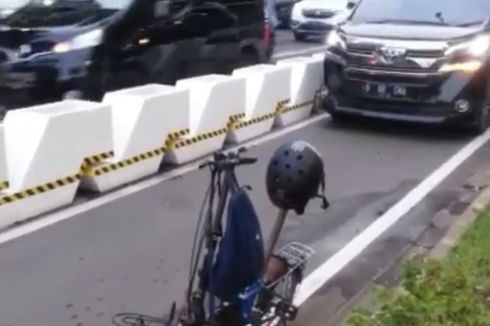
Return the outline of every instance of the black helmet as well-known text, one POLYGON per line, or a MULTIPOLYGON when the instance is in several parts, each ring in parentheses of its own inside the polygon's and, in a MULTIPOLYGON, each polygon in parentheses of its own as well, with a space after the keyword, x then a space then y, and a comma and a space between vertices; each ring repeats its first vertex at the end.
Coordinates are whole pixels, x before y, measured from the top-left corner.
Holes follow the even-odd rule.
POLYGON ((293 210, 298 214, 303 214, 306 206, 310 199, 317 197, 323 198, 323 207, 327 209, 328 203, 325 196, 319 194, 320 189, 323 194, 324 186, 324 169, 322 159, 315 148, 306 142, 302 141, 295 141, 280 146, 273 155, 268 166, 266 178, 266 185, 268 194, 270 199, 274 205, 283 210, 293 210))

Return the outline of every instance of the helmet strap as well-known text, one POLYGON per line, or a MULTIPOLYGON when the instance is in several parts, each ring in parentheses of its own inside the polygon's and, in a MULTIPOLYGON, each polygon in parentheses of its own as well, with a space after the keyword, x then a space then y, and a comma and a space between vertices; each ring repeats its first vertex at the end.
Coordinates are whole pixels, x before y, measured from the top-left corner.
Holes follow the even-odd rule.
POLYGON ((328 200, 325 195, 325 174, 323 173, 320 184, 320 194, 319 194, 314 198, 320 198, 322 201, 322 209, 326 210, 330 205, 330 204, 328 200))

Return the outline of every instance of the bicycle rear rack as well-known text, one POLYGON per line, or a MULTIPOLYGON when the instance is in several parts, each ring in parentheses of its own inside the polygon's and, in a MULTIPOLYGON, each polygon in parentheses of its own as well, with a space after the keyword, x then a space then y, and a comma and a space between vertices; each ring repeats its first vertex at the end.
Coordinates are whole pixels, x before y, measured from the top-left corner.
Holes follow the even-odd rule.
POLYGON ((310 247, 306 245, 302 244, 298 242, 291 242, 282 247, 275 255, 278 256, 286 260, 288 267, 288 272, 280 278, 274 282, 268 285, 267 288, 273 288, 297 269, 302 268, 306 263, 310 257, 314 255, 315 251, 310 247))

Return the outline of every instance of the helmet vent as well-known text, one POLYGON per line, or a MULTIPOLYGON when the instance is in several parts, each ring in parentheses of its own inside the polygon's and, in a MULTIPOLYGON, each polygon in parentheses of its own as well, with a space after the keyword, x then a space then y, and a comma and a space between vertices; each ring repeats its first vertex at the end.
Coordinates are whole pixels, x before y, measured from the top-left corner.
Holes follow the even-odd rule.
POLYGON ((303 159, 303 156, 302 155, 298 155, 297 158, 298 162, 299 161, 303 159))

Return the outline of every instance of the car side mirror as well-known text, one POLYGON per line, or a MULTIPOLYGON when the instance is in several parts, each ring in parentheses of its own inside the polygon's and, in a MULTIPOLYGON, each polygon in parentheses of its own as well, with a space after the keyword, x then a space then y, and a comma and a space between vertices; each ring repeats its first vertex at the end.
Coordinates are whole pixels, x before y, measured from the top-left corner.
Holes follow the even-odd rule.
POLYGON ((356 6, 356 2, 354 1, 348 1, 347 6, 348 9, 352 9, 356 6))
POLYGON ((155 2, 154 9, 154 17, 159 18, 161 18, 168 17, 170 13, 170 1, 168 0, 159 0, 155 2))

